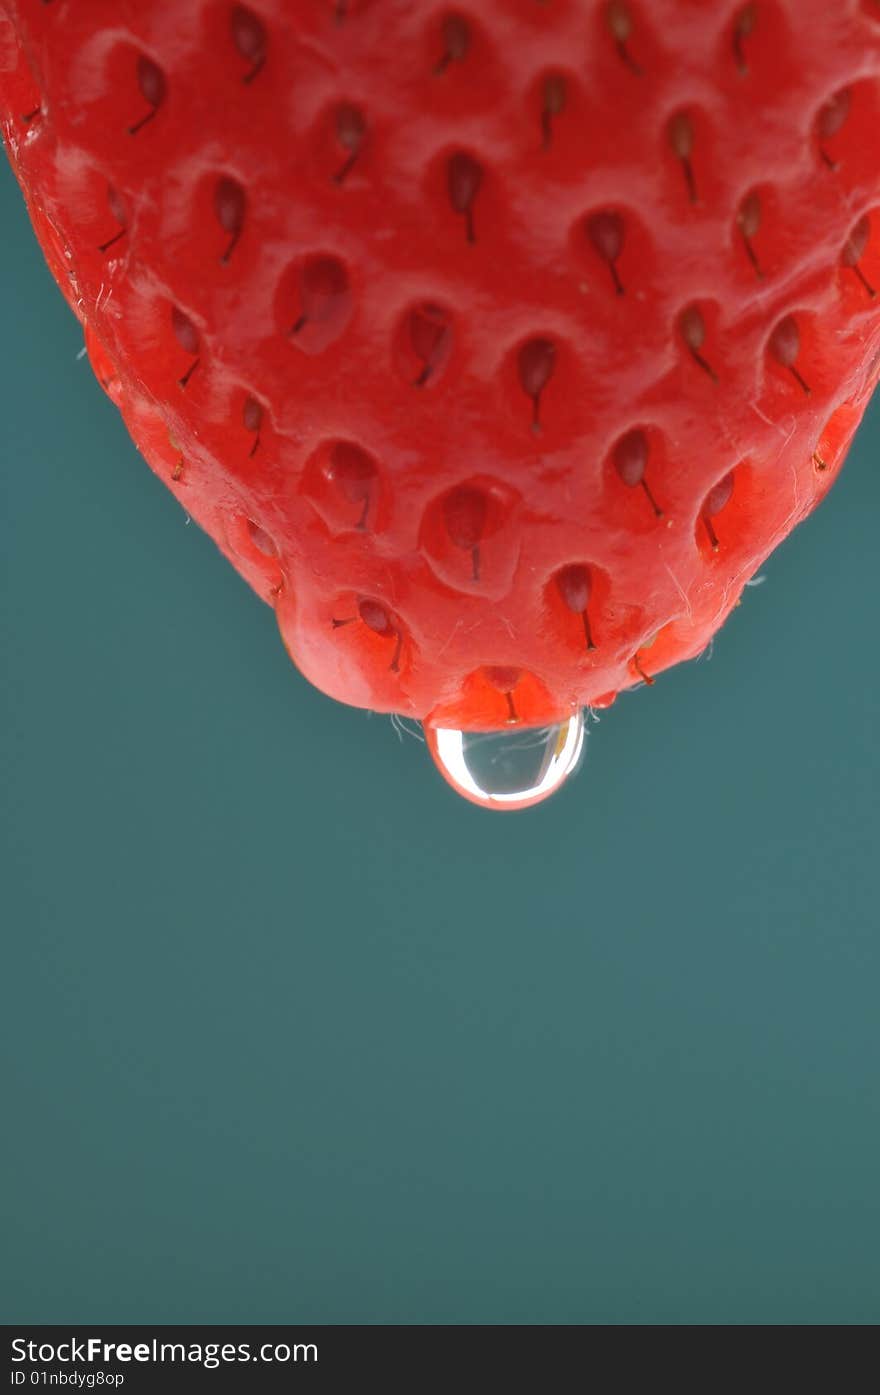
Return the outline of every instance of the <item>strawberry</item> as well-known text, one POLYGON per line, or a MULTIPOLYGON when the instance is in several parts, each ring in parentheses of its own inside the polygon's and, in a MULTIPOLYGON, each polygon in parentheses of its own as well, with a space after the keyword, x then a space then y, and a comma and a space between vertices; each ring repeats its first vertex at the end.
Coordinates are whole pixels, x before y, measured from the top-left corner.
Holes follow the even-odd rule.
POLYGON ((454 9, 402 0, 198 0, 0 0, 0 107, 6 144, 51 269, 83 324, 91 362, 150 464, 274 611, 291 658, 318 687, 343 701, 467 732, 561 723, 705 649, 757 567, 834 482, 880 369, 880 4, 875 0, 714 0, 488 0, 454 9))

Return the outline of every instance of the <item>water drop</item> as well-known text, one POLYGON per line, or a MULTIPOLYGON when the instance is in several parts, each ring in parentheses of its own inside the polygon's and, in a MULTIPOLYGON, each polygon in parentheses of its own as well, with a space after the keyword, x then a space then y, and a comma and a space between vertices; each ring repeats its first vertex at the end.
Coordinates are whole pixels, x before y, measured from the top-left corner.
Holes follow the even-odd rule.
POLYGON ((426 727, 427 746, 437 767, 451 786, 466 799, 485 808, 503 811, 522 809, 541 802, 557 791, 578 766, 585 743, 585 727, 582 711, 577 711, 567 721, 541 728, 504 729, 488 732, 465 732, 452 728, 426 727))

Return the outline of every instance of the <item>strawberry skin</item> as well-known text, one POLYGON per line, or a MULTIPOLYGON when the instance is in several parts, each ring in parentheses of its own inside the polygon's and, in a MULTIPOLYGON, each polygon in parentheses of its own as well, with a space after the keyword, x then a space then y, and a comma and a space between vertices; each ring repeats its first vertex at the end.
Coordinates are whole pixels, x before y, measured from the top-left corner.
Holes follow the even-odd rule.
POLYGON ((874 0, 612 0, 473 0, 455 9, 407 0, 255 0, 254 6, 175 0, 0 0, 0 104, 4 137, 50 268, 84 326, 91 363, 150 465, 275 612, 291 658, 318 687, 344 702, 471 730, 557 721, 702 652, 765 557, 820 500, 835 478, 880 372, 880 5, 874 0))

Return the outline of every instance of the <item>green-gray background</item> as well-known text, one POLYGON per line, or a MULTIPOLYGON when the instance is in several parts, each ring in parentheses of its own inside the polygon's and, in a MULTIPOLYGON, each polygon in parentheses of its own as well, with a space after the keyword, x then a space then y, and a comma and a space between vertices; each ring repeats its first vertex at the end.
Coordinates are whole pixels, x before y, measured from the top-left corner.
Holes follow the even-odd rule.
POLYGON ((82 335, 45 269, 5 160, 0 175, 5 365, 2 376, 3 709, 5 1138, 0 1155, 0 1317, 7 1321, 868 1322, 880 1319, 877 709, 877 643, 880 413, 876 406, 826 506, 778 554, 705 661, 622 700, 594 731, 583 773, 554 803, 521 816, 493 816, 460 803, 386 719, 342 708, 310 690, 285 657, 270 616, 140 461, 117 414, 77 357, 82 335))

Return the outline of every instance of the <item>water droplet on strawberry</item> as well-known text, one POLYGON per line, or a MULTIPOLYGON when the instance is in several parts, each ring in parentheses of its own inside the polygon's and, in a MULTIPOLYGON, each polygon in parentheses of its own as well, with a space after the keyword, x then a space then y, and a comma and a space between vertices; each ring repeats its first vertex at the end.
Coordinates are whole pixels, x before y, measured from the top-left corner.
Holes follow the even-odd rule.
POLYGON ((578 766, 584 748, 585 732, 583 715, 579 710, 564 722, 541 728, 507 728, 490 732, 465 732, 450 728, 426 727, 427 747, 440 772, 457 793, 484 808, 504 811, 522 809, 543 801, 557 791, 578 766))

